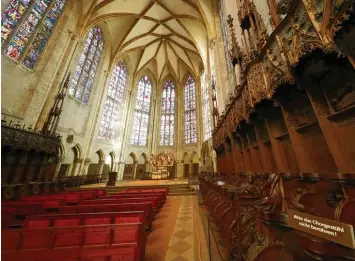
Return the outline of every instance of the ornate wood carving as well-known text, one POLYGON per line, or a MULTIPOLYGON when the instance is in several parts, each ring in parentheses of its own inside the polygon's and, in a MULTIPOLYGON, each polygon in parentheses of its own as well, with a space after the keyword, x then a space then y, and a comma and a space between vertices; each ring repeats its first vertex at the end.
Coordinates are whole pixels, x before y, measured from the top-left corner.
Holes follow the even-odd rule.
MULTIPOLYGON (((216 125, 213 135, 213 145, 215 149, 223 145, 228 133, 234 132, 240 122, 244 120, 248 122, 250 113, 252 113, 256 104, 264 99, 271 99, 279 86, 288 83, 293 84, 295 81, 291 73, 293 67, 297 65, 300 59, 318 49, 320 49, 325 53, 333 52, 339 55, 341 54, 333 39, 335 32, 339 30, 343 21, 347 20, 354 8, 352 3, 348 0, 333 1, 332 6, 322 0, 311 0, 297 1, 282 1, 277 5, 284 6, 287 11, 287 15, 261 47, 256 56, 246 56, 239 53, 241 69, 241 79, 240 83, 236 88, 235 94, 228 103, 222 115, 215 121, 216 125), (330 33, 323 29, 325 25, 330 30, 330 33), (331 39, 324 34, 331 35, 331 39), (328 14, 331 7, 331 15, 328 14)), ((252 11, 252 6, 248 4, 241 4, 239 7, 239 20, 245 17, 252 11)), ((319 115, 327 116, 326 111, 320 107, 315 110, 319 115)))

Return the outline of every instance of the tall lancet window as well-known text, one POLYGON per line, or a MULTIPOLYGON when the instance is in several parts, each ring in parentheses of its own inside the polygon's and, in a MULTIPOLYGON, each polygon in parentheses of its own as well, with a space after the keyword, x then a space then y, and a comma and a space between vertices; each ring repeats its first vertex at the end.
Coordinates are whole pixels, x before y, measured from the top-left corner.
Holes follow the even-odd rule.
POLYGON ((211 118, 211 114, 209 97, 209 93, 207 77, 206 73, 203 73, 201 80, 201 86, 203 101, 203 111, 204 131, 204 140, 209 140, 207 139, 211 138, 212 133, 211 118))
POLYGON ((48 41, 65 6, 65 0, 11 0, 9 5, 2 14, 1 31, 1 44, 3 52, 12 59, 17 62, 21 62, 25 66, 30 69, 34 69, 35 66, 48 41))
POLYGON ((185 119, 185 143, 188 144, 196 143, 197 141, 197 137, 196 116, 196 103, 195 84, 194 80, 189 76, 186 82, 185 87, 184 93, 185 119))
POLYGON ((108 140, 112 141, 116 136, 117 129, 119 128, 120 114, 124 100, 125 94, 125 90, 127 74, 126 67, 121 60, 114 68, 109 85, 107 97, 103 110, 100 128, 99 130, 98 139, 103 140, 108 140))
POLYGON ((95 77, 98 67, 103 48, 103 39, 101 29, 98 27, 92 27, 88 32, 88 33, 84 48, 80 56, 79 61, 77 65, 76 70, 69 89, 69 95, 73 96, 76 99, 86 104, 88 103, 90 95, 94 82, 95 77))
POLYGON ((161 123, 160 130, 160 145, 163 146, 172 146, 174 143, 174 124, 175 102, 175 86, 171 80, 167 80, 163 86, 162 103, 161 123))
POLYGON ((137 96, 134 115, 133 122, 131 141, 132 145, 146 146, 147 144, 148 127, 150 112, 151 92, 152 86, 148 76, 144 76, 139 80, 138 85, 137 96))

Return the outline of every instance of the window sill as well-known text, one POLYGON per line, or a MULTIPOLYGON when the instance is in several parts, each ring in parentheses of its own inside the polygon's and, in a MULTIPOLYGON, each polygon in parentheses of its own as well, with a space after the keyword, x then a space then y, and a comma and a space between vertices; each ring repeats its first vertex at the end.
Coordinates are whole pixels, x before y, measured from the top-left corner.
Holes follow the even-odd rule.
POLYGON ((31 69, 22 64, 21 62, 17 61, 3 53, 2 54, 2 58, 5 57, 5 59, 12 63, 18 67, 20 67, 20 68, 25 70, 31 73, 34 73, 34 69, 31 69))

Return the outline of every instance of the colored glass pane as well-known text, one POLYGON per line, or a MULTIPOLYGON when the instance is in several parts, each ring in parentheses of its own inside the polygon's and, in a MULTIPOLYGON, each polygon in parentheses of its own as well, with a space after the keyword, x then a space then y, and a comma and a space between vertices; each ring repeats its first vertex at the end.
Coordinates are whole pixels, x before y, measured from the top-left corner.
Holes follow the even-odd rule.
POLYGON ((146 146, 147 142, 148 127, 150 112, 151 90, 151 83, 148 77, 144 75, 138 83, 137 97, 136 102, 135 110, 133 119, 133 123, 131 139, 131 144, 142 146, 146 146))
POLYGON ((163 146, 172 146, 174 142, 174 124, 175 102, 175 87, 171 80, 169 80, 163 85, 162 104, 161 122, 160 131, 160 145, 163 146))
POLYGON ((30 12, 27 16, 25 20, 21 25, 19 29, 11 40, 10 39, 9 45, 5 51, 5 54, 17 61, 25 49, 26 45, 34 33, 36 29, 39 25, 43 16, 52 0, 36 0, 30 12))
POLYGON ((69 90, 69 94, 79 100, 86 104, 88 103, 93 85, 95 76, 97 71, 103 48, 103 42, 102 33, 99 27, 94 27, 89 30, 85 45, 79 59, 74 76, 71 83, 69 90))
POLYGON ((1 45, 5 44, 4 43, 8 38, 11 33, 17 25, 31 3, 31 0, 11 0, 10 4, 9 5, 3 13, 2 15, 1 22, 1 45))
POLYGON ((209 94, 208 85, 206 73, 205 72, 202 76, 201 81, 201 86, 203 102, 203 111, 204 131, 204 140, 210 139, 212 134, 211 115, 210 107, 209 94))
POLYGON ((195 83, 193 79, 189 76, 186 82, 185 87, 184 93, 185 123, 185 143, 187 144, 196 143, 197 141, 197 136, 196 115, 196 102, 195 87, 195 83))
POLYGON ((35 66, 48 41, 48 40, 52 33, 60 15, 65 5, 65 0, 55 0, 50 10, 47 14, 39 30, 28 51, 22 63, 28 68, 33 69, 35 66))
POLYGON ((112 140, 116 137, 116 133, 118 126, 119 128, 120 112, 124 97, 126 83, 127 73, 126 68, 123 62, 119 62, 115 67, 112 74, 110 81, 108 90, 107 99, 104 106, 103 111, 100 128, 99 130, 98 139, 105 140, 112 140))

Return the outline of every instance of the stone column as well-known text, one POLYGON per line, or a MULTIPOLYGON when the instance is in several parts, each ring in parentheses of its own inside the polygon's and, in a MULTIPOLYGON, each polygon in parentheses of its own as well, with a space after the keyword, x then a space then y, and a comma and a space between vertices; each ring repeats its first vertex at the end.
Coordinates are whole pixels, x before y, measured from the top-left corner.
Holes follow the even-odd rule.
POLYGON ((59 157, 58 162, 56 167, 55 172, 53 176, 53 180, 51 181, 55 181, 56 180, 59 173, 60 168, 62 164, 62 162, 64 162, 65 157, 59 157))
MULTIPOLYGON (((58 66, 56 75, 53 79, 53 82, 49 84, 52 86, 48 88, 48 92, 46 100, 38 117, 35 129, 41 129, 44 123, 53 104, 54 99, 58 92, 61 86, 62 81, 67 73, 70 65, 73 59, 75 52, 79 42, 78 36, 73 32, 68 30, 69 37, 65 47, 60 61, 59 62, 60 66, 58 66)), ((71 78, 75 75, 72 73, 71 78)))
POLYGON ((134 161, 133 164, 133 179, 135 180, 136 179, 136 175, 137 169, 138 161, 134 161))
POLYGON ((83 175, 87 175, 88 173, 88 169, 91 162, 91 159, 90 158, 86 158, 84 161, 83 167, 81 171, 82 176, 83 175))
POLYGON ((81 168, 83 164, 84 159, 82 158, 76 158, 78 159, 74 160, 72 171, 71 174, 72 172, 72 176, 76 176, 79 175, 79 174, 81 170, 81 168))
MULTIPOLYGON (((124 166, 124 161, 125 147, 127 143, 128 136, 131 132, 130 120, 133 118, 132 115, 132 111, 134 108, 133 100, 136 94, 135 92, 131 91, 128 92, 128 96, 129 98, 126 112, 126 116, 124 122, 124 130, 122 134, 121 151, 119 156, 119 160, 123 163, 124 166)), ((123 171, 122 173, 120 169, 119 174, 122 174, 118 176, 123 177, 123 171)))

